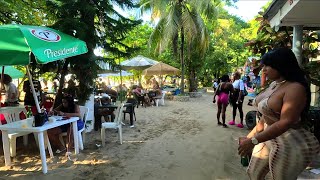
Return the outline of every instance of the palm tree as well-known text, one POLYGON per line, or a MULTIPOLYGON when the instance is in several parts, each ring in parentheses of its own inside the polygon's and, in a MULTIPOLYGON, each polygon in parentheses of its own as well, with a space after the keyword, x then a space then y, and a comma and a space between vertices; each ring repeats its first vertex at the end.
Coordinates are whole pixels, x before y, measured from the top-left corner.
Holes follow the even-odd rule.
POLYGON ((172 45, 173 51, 176 57, 180 55, 181 71, 181 82, 180 84, 181 92, 184 93, 185 60, 184 53, 186 44, 188 52, 187 51, 188 56, 187 57, 191 59, 191 52, 196 52, 203 57, 208 47, 209 41, 209 35, 204 20, 207 20, 214 16, 216 11, 214 6, 221 0, 216 0, 213 4, 212 0, 141 0, 140 2, 143 12, 152 10, 152 18, 154 19, 158 18, 159 20, 149 40, 149 47, 154 48, 155 53, 161 53, 170 45, 172 45), (179 44, 179 48, 180 52, 178 54, 178 42, 179 44))

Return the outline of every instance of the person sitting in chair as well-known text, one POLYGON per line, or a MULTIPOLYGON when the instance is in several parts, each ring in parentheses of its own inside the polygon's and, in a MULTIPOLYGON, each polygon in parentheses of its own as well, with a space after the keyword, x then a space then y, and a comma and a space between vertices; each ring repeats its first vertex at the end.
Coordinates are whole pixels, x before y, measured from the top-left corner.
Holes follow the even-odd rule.
POLYGON ((137 108, 140 103, 143 107, 145 99, 144 98, 144 94, 143 94, 141 86, 137 85, 133 90, 133 93, 137 101, 138 101, 137 106, 137 108))
POLYGON ((104 87, 103 92, 104 93, 108 94, 111 98, 112 102, 116 102, 116 100, 118 96, 118 94, 116 90, 113 90, 111 85, 108 85, 104 87))
POLYGON ((100 102, 101 102, 101 106, 104 106, 111 105, 111 98, 107 94, 103 94, 101 100, 95 104, 95 109, 94 113, 95 119, 94 128, 96 131, 101 128, 101 117, 103 116, 105 120, 105 121, 109 121, 113 122, 115 118, 114 109, 105 107, 106 108, 97 108, 100 106, 100 102), (108 117, 111 116, 111 119, 108 117))
POLYGON ((19 104, 18 99, 18 91, 16 86, 12 83, 12 79, 11 76, 7 75, 8 74, 3 74, 3 81, 5 89, 5 94, 6 92, 5 99, 5 105, 8 106, 12 106, 17 105, 19 104))
MULTIPOLYGON (((78 130, 80 130, 84 127, 84 123, 80 118, 80 110, 79 105, 75 104, 73 96, 69 94, 64 94, 62 98, 62 104, 57 107, 49 112, 50 115, 56 114, 56 115, 68 117, 79 117, 79 119, 77 123, 78 130)), ((62 133, 67 132, 68 146, 69 151, 73 143, 72 128, 69 123, 61 126, 51 129, 48 130, 48 135, 51 145, 56 149, 56 153, 58 154, 64 151, 66 151, 66 147, 61 143, 59 139, 59 135, 62 133)))

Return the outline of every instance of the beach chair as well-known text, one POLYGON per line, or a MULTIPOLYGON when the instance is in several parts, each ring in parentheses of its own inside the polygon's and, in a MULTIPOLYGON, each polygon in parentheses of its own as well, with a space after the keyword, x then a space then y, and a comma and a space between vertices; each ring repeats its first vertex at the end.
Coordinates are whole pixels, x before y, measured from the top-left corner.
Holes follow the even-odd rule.
MULTIPOLYGON (((11 157, 15 157, 16 155, 16 138, 19 137, 23 136, 23 142, 24 146, 27 146, 28 142, 28 134, 31 134, 27 132, 17 132, 19 133, 12 132, 8 132, 9 138, 10 149, 10 153, 11 157)), ((12 109, 9 111, 3 112, 4 117, 7 123, 8 124, 13 122, 21 120, 20 119, 20 115, 21 109, 12 109)), ((26 114, 26 110, 24 108, 23 112, 26 114)))
MULTIPOLYGON (((133 116, 136 122, 135 107, 138 101, 136 99, 132 98, 128 98, 126 102, 127 103, 131 103, 132 105, 133 106, 129 105, 126 105, 126 108, 122 111, 124 115, 123 116, 123 121, 125 121, 126 114, 128 113, 130 116, 131 117, 133 118, 133 116)), ((133 119, 130 119, 130 125, 133 125, 133 119)))
POLYGON ((162 95, 158 97, 154 97, 157 108, 158 107, 160 103, 160 105, 165 105, 164 100, 164 96, 165 98, 166 91, 162 91, 162 95))
POLYGON ((118 130, 119 140, 120 144, 122 144, 122 125, 121 118, 124 105, 125 104, 121 104, 121 106, 117 108, 115 115, 116 116, 114 122, 106 122, 102 123, 101 128, 101 136, 102 146, 105 146, 105 140, 106 136, 105 131, 107 129, 116 129, 118 130))

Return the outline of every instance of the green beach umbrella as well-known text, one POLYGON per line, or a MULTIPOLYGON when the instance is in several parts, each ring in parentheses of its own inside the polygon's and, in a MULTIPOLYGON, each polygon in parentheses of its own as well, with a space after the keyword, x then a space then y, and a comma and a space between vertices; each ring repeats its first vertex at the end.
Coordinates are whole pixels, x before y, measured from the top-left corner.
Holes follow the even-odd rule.
POLYGON ((6 74, 10 75, 12 79, 15 79, 24 77, 24 73, 17 69, 12 66, 5 66, 4 70, 4 74, 6 74))
POLYGON ((31 51, 36 58, 37 63, 42 64, 78 55, 83 54, 88 52, 87 47, 85 42, 71 36, 50 28, 39 26, 17 25, 0 25, 0 34, 2 34, 0 38, 0 53, 1 57, 0 61, 0 65, 28 65, 30 60, 29 55, 31 51))
POLYGON ((38 64, 44 64, 55 61, 70 57, 79 55, 84 54, 88 52, 87 47, 85 42, 56 30, 46 27, 40 26, 18 25, 13 24, 9 25, 0 25, 0 58, 0 66, 19 65, 26 65, 26 68, 37 109, 40 113, 40 109, 37 97, 34 88, 31 75, 28 66, 27 66, 30 62, 30 56, 32 52, 35 57, 38 64))

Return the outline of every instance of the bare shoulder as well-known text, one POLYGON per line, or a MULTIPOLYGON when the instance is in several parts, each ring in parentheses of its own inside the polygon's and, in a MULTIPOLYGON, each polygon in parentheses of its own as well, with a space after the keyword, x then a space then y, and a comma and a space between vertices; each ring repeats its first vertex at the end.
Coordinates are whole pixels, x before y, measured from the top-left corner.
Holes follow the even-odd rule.
POLYGON ((285 88, 285 92, 288 93, 306 93, 305 87, 300 83, 296 82, 288 82, 287 86, 285 88))

